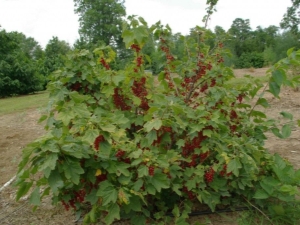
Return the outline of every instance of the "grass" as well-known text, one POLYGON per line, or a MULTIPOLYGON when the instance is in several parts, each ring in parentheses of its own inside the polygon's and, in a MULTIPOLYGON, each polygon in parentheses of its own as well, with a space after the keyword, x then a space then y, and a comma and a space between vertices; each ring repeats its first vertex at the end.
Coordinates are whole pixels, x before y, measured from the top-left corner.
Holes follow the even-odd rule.
POLYGON ((0 116, 6 114, 14 113, 17 112, 21 112, 25 110, 37 108, 41 108, 46 107, 46 106, 48 102, 48 97, 49 93, 47 91, 43 91, 35 94, 23 96, 13 97, 8 98, 0 99, 0 116))

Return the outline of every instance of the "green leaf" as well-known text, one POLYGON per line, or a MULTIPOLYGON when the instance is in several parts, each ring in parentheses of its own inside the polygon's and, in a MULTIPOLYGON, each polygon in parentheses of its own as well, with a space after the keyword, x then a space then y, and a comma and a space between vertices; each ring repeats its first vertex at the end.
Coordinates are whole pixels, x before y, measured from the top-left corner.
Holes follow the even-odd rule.
POLYGON ((118 196, 118 192, 115 188, 110 182, 106 180, 107 181, 101 182, 101 183, 100 187, 97 192, 97 196, 103 197, 102 198, 102 206, 108 205, 108 204, 112 203, 116 203, 118 196))
POLYGON ((267 118, 266 114, 264 114, 264 113, 260 111, 252 110, 250 116, 263 118, 267 118))
POLYGON ((87 108, 87 106, 85 104, 81 103, 82 104, 77 104, 73 106, 72 110, 80 117, 85 118, 89 118, 91 114, 87 108))
POLYGON ((113 95, 114 93, 114 86, 110 85, 107 85, 103 87, 101 91, 101 92, 105 94, 106 97, 109 97, 113 95))
POLYGON ((91 129, 87 130, 82 138, 83 141, 85 141, 90 144, 93 143, 98 136, 99 135, 99 131, 98 130, 94 130, 91 129))
POLYGON ((59 190, 58 189, 64 186, 64 183, 61 177, 61 176, 57 170, 54 170, 53 172, 52 170, 49 176, 48 179, 49 186, 50 186, 53 193, 55 193, 59 190))
POLYGON ((154 142, 152 141, 157 140, 157 132, 155 130, 151 130, 146 136, 146 139, 148 140, 148 144, 149 146, 154 142))
POLYGON ((293 120, 293 115, 291 113, 285 112, 284 111, 279 113, 285 118, 288 119, 293 120))
POLYGON ((282 134, 281 134, 279 129, 277 128, 272 128, 271 130, 274 135, 280 138, 283 138, 282 134))
POLYGON ((101 127, 100 128, 104 131, 111 133, 115 132, 116 128, 117 127, 111 124, 104 124, 106 125, 101 125, 101 127))
POLYGON ((264 107, 264 108, 268 108, 270 106, 268 102, 265 98, 261 98, 257 101, 257 105, 260 105, 264 107))
POLYGON ((270 195, 265 191, 261 189, 258 189, 255 193, 253 197, 253 198, 258 199, 266 199, 270 197, 270 195))
POLYGON ((138 168, 138 177, 140 178, 141 177, 148 176, 149 175, 148 170, 148 168, 146 166, 142 165, 142 166, 138 168))
POLYGON ((272 72, 272 77, 275 82, 279 87, 285 82, 286 78, 284 72, 283 74, 281 70, 276 70, 272 72))
POLYGON ((135 27, 134 32, 135 38, 140 45, 144 45, 146 40, 147 39, 149 35, 148 32, 147 27, 143 26, 140 26, 136 28, 135 27))
POLYGON ((288 138, 291 134, 291 126, 289 124, 285 124, 282 128, 282 138, 288 138))
POLYGON ((134 39, 135 37, 133 32, 129 30, 125 30, 122 34, 123 40, 126 46, 126 48, 128 48, 134 43, 134 39))
POLYGON ((160 189, 169 188, 170 184, 169 185, 169 180, 166 174, 159 173, 155 173, 157 174, 154 174, 154 176, 150 178, 150 181, 157 191, 159 192, 162 190, 160 189))
POLYGON ((243 168, 242 167, 241 163, 240 162, 239 158, 235 158, 233 159, 228 163, 227 167, 227 171, 228 173, 233 172, 234 175, 237 176, 239 175, 239 169, 243 168))
POLYGON ((203 132, 203 135, 209 137, 211 137, 212 133, 213 133, 212 130, 205 129, 203 132))
POLYGON ((76 103, 80 103, 89 99, 89 97, 85 95, 82 95, 75 91, 73 91, 69 93, 70 98, 76 103))
POLYGON ((62 121, 65 126, 67 126, 70 122, 75 116, 75 115, 73 111, 68 109, 66 111, 65 109, 63 110, 62 111, 58 113, 57 118, 57 119, 62 121))
POLYGON ((147 133, 148 132, 149 132, 154 128, 155 130, 159 130, 162 125, 162 121, 159 119, 152 119, 152 120, 147 122, 144 126, 144 127, 147 133))
POLYGON ((125 80, 125 75, 123 74, 119 74, 117 75, 113 75, 112 78, 113 83, 117 86, 118 86, 120 82, 125 80))
POLYGON ((33 182, 23 182, 19 188, 16 195, 16 201, 17 201, 23 196, 27 193, 33 184, 33 182))
POLYGON ((43 171, 48 169, 53 170, 55 169, 58 158, 58 155, 55 153, 50 153, 52 154, 47 154, 44 161, 41 166, 40 165, 39 171, 43 171))
POLYGON ((109 206, 107 210, 108 212, 107 216, 104 218, 105 224, 109 224, 108 225, 113 223, 115 219, 120 220, 120 208, 118 204, 113 204, 109 206))
POLYGON ((273 80, 271 78, 271 81, 269 83, 269 90, 275 97, 279 97, 280 90, 280 86, 273 80))
POLYGON ((63 165, 64 175, 65 173, 66 178, 70 180, 75 184, 79 184, 80 178, 80 174, 83 174, 84 172, 84 171, 81 167, 79 162, 75 162, 67 160, 63 165))
POLYGON ((41 202, 40 199, 40 189, 41 188, 37 187, 35 189, 31 194, 29 201, 30 203, 36 206, 39 206, 41 202))

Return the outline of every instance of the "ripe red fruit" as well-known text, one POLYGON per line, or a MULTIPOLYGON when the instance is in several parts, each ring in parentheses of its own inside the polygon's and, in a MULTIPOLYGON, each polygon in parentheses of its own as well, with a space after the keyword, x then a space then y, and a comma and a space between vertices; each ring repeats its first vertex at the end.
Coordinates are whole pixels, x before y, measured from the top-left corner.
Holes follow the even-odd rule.
POLYGON ((99 147, 100 143, 104 141, 104 139, 103 135, 100 135, 95 139, 94 144, 94 148, 97 150, 99 150, 99 147))
POLYGON ((155 170, 154 166, 149 166, 148 169, 149 176, 153 176, 154 174, 154 168, 155 170))
POLYGON ((211 166, 205 173, 205 179, 207 183, 211 183, 213 181, 215 172, 211 166))

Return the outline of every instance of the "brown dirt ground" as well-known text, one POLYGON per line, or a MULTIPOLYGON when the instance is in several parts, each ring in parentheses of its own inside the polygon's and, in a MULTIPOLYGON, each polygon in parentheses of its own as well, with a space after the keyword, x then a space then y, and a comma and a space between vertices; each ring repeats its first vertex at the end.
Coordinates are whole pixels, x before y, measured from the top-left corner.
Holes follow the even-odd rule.
MULTIPOLYGON (((21 113, 14 113, 0 116, 0 188, 14 176, 17 170, 17 165, 21 158, 21 152, 23 147, 45 133, 43 129, 43 125, 36 123, 42 113, 36 109, 31 109, 21 113)), ((17 202, 14 201, 16 190, 11 184, 0 193, 0 224, 5 225, 34 225, 53 224, 57 225, 61 224, 68 225, 72 225, 76 224, 74 215, 70 212, 66 212, 62 206, 51 206, 50 199, 44 199, 42 205, 37 211, 33 212, 26 199, 21 200, 17 202)), ((285 140, 279 139, 270 134, 269 139, 266 145, 271 152, 277 152, 289 160, 296 168, 300 169, 300 128, 295 126, 290 138, 285 140)), ((267 95, 266 97, 270 102, 272 107, 265 112, 273 118, 279 118, 279 112, 284 111, 293 113, 295 119, 300 119, 300 92, 296 92, 288 88, 282 90, 281 99, 276 99, 267 95)), ((232 225, 237 224, 234 219, 235 217, 231 214, 193 217, 192 222, 198 221, 205 224, 222 225, 230 224, 232 225)), ((246 73, 254 76, 260 76, 266 73, 267 67, 260 69, 249 69, 235 70, 235 74, 239 77, 246 73)))

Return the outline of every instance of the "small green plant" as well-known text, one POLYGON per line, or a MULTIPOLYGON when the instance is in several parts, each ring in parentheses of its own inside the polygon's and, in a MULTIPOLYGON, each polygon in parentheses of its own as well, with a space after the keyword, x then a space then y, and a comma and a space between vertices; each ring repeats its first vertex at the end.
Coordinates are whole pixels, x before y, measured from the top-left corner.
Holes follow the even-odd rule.
MULTIPOLYGON (((209 207, 213 212, 220 206, 235 206, 248 203, 261 208, 275 202, 293 202, 298 191, 300 171, 295 171, 292 166, 278 155, 271 155, 264 146, 266 132, 271 131, 280 138, 287 138, 291 132, 289 123, 280 128, 275 120, 271 120, 261 111, 257 110, 256 106, 269 107, 268 103, 260 92, 262 85, 259 81, 246 84, 238 90, 223 84, 234 77, 231 69, 224 66, 223 61, 224 53, 223 45, 220 41, 212 49, 205 44, 206 30, 198 27, 199 40, 187 39, 182 60, 178 60, 169 49, 172 42, 171 29, 158 23, 149 28, 143 18, 129 17, 130 23, 124 26, 123 36, 126 46, 134 52, 134 60, 126 66, 124 70, 113 70, 110 65, 117 55, 109 46, 100 47, 91 52, 86 50, 76 51, 69 55, 65 67, 54 73, 49 84, 50 98, 48 115, 42 116, 41 121, 46 120, 47 135, 27 146, 23 151, 23 160, 20 162, 16 185, 18 186, 17 201, 30 190, 30 202, 36 206, 40 205, 42 198, 51 193, 53 204, 62 203, 67 210, 72 209, 79 215, 84 215, 84 224, 95 223, 100 220, 109 225, 117 220, 128 219, 133 224, 187 224, 186 220, 195 205, 200 204, 209 207), (148 38, 150 32, 157 41, 159 49, 164 56, 164 69, 156 78, 144 72, 144 66, 149 57, 141 51, 148 38), (256 98, 256 104, 248 104, 256 98)), ((286 71, 291 63, 299 63, 300 51, 277 63, 269 71, 269 85, 263 89, 278 97, 282 85, 292 85, 296 82, 287 78, 286 71)), ((282 111, 283 118, 293 119, 291 114, 282 111)))

